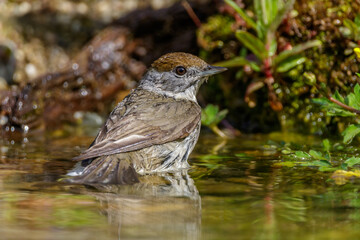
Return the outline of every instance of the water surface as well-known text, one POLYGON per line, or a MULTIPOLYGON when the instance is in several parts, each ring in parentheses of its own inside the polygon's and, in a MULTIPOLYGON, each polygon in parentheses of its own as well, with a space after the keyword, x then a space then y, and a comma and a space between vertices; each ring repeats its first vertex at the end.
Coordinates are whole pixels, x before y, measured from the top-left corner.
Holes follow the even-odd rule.
POLYGON ((316 168, 304 167, 282 167, 276 164, 282 161, 282 154, 267 143, 269 139, 276 142, 285 141, 311 145, 319 144, 319 140, 311 136, 303 136, 284 134, 258 135, 249 135, 226 141, 220 139, 210 134, 203 134, 189 160, 193 168, 178 173, 142 177, 140 183, 130 186, 95 186, 69 185, 58 181, 74 164, 70 159, 86 148, 93 138, 89 136, 63 137, 30 137, 14 141, 7 139, 1 139, 0 158, 0 239, 288 239, 360 239, 360 202, 358 195, 360 186, 358 181, 353 181, 344 185, 336 185, 330 178, 331 173, 319 172, 316 168))

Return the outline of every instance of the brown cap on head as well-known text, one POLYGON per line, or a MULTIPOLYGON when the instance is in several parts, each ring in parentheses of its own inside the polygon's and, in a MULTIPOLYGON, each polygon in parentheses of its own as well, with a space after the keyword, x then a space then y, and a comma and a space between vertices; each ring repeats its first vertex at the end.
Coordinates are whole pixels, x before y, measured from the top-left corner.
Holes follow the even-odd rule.
POLYGON ((172 53, 169 53, 162 56, 158 59, 152 63, 151 67, 155 69, 160 72, 164 72, 171 71, 177 66, 182 66, 186 68, 187 68, 192 66, 197 67, 202 69, 209 65, 206 62, 199 58, 191 54, 180 52, 176 52, 172 53))

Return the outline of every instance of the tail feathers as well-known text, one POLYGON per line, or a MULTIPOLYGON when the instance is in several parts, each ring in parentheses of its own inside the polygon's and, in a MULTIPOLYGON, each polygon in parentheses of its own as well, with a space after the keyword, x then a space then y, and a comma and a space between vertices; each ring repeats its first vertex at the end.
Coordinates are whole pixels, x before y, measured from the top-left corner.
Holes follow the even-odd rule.
POLYGON ((69 183, 92 184, 133 184, 139 182, 136 171, 133 166, 129 161, 122 159, 117 158, 115 154, 111 156, 105 156, 94 159, 90 164, 86 166, 81 174, 77 176, 67 179, 69 183))

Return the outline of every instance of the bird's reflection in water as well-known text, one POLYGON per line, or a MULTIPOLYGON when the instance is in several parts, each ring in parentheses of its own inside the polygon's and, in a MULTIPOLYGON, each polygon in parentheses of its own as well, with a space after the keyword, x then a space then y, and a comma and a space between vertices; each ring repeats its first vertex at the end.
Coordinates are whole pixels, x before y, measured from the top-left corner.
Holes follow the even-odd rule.
POLYGON ((110 224, 118 226, 118 238, 126 237, 160 239, 200 239, 201 215, 201 200, 197 189, 192 178, 189 176, 187 170, 182 172, 170 173, 159 175, 150 175, 139 177, 140 182, 132 185, 105 185, 93 186, 95 189, 89 189, 86 194, 93 196, 100 201, 102 214, 106 215, 110 224))

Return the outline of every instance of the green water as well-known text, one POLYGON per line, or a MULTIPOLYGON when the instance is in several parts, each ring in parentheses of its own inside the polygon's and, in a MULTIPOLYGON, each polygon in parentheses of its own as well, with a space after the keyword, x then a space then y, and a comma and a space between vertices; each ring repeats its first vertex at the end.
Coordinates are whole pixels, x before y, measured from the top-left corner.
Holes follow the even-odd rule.
POLYGON ((360 187, 360 182, 355 180, 343 185, 337 185, 330 179, 331 173, 323 173, 314 168, 304 167, 279 167, 276 163, 282 161, 282 155, 276 149, 266 146, 268 140, 280 141, 284 140, 309 145, 320 143, 315 137, 280 134, 243 136, 236 139, 225 141, 204 133, 189 160, 192 167, 188 172, 158 176, 146 176, 141 178, 141 183, 130 186, 110 186, 89 187, 78 185, 68 185, 58 181, 74 163, 70 160, 90 143, 94 137, 80 137, 56 138, 34 137, 19 141, 1 140, 0 157, 0 239, 287 239, 360 239, 360 200, 358 194, 360 187))

